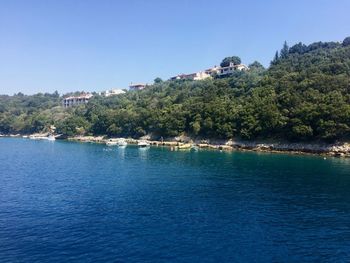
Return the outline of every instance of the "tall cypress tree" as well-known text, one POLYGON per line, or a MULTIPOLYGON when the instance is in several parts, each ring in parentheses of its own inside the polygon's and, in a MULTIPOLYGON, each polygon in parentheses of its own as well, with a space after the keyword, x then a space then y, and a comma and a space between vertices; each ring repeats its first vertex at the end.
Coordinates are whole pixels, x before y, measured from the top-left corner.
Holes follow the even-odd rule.
POLYGON ((275 55, 272 61, 271 60, 271 64, 276 64, 277 63, 279 59, 279 54, 277 50, 275 54, 275 55))
POLYGON ((289 53, 289 48, 286 41, 285 41, 283 45, 283 47, 280 52, 280 55, 282 59, 285 58, 287 58, 289 53))

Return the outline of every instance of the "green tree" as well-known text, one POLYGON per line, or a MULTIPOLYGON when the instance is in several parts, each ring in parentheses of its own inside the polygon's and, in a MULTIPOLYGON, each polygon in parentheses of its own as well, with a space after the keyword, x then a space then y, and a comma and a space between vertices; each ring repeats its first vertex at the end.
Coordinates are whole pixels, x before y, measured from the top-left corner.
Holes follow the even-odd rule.
POLYGON ((233 57, 228 57, 224 58, 220 64, 221 67, 226 67, 230 65, 230 63, 234 63, 232 64, 237 65, 241 64, 241 59, 237 56, 231 56, 233 57))
POLYGON ((350 37, 347 37, 343 40, 342 44, 344 47, 349 46, 350 46, 350 37))
POLYGON ((260 62, 256 61, 252 62, 254 63, 249 64, 249 69, 251 70, 262 71, 266 69, 264 67, 260 62))
POLYGON ((271 62, 272 65, 276 64, 279 60, 279 55, 278 51, 276 51, 273 59, 271 62))
POLYGON ((164 81, 160 78, 158 77, 154 79, 154 83, 157 84, 161 83, 164 81))
POLYGON ((286 41, 285 41, 282 48, 280 52, 280 57, 283 59, 287 58, 289 53, 289 48, 286 41))

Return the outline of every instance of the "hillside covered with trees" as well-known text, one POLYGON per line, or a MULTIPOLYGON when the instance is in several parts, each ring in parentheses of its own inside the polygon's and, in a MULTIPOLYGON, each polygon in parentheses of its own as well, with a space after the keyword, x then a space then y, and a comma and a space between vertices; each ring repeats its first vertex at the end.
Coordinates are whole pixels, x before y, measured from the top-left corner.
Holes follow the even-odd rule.
MULTIPOLYGON (((199 81, 183 80, 163 81, 159 78, 144 90, 128 92, 124 94, 110 97, 95 96, 85 105, 64 109, 61 105, 62 98, 57 94, 38 94, 31 96, 20 94, 12 96, 0 95, 0 133, 19 133, 26 134, 42 131, 55 124, 58 133, 69 135, 85 134, 132 137, 138 137, 149 134, 156 138, 162 137, 166 138, 184 134, 196 138, 239 138, 248 140, 261 139, 284 139, 292 141, 304 141, 317 140, 326 141, 345 140, 350 138, 350 36, 341 43, 335 42, 318 42, 308 45, 299 43, 289 48, 286 42, 273 59, 269 68, 265 69, 259 62, 251 63, 249 71, 238 71, 229 77, 208 79, 199 81)), ((239 57, 225 58, 221 64, 225 65, 231 61, 241 62, 239 57)))

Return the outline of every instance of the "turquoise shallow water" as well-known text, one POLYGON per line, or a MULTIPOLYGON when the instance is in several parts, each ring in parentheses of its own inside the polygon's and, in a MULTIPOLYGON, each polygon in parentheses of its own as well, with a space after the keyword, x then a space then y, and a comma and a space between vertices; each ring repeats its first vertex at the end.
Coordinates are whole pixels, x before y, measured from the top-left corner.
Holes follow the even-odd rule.
POLYGON ((203 151, 195 152, 172 152, 165 148, 140 149, 131 146, 125 149, 109 148, 101 145, 0 138, 0 262, 321 262, 350 262, 350 160, 281 154, 266 154, 235 152, 231 153, 203 151))

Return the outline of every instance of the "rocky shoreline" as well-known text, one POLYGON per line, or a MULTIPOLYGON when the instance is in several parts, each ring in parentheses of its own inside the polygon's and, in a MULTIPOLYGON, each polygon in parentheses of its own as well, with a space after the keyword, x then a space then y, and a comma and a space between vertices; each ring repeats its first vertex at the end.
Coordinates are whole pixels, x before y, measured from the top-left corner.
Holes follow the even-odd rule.
MULTIPOLYGON (((298 154, 313 154, 340 157, 345 157, 350 158, 350 143, 344 142, 331 144, 321 143, 297 143, 275 142, 257 142, 235 141, 232 140, 224 141, 182 140, 175 137, 174 139, 161 141, 153 140, 147 140, 152 145, 169 147, 174 150, 184 150, 196 147, 202 149, 210 149, 224 151, 233 151, 237 150, 244 151, 267 152, 280 152, 298 154)), ((96 136, 80 136, 68 138, 68 140, 72 141, 96 143, 106 143, 107 139, 102 136, 94 137, 96 136)), ((127 143, 132 144, 136 144, 141 140, 145 140, 145 138, 136 139, 126 138, 127 143)))
MULTIPOLYGON (((329 156, 350 158, 350 142, 340 142, 331 144, 321 143, 299 143, 277 142, 258 142, 238 141, 230 140, 226 141, 222 140, 193 140, 187 137, 177 137, 159 141, 144 137, 139 139, 127 138, 125 139, 128 144, 136 144, 141 140, 147 140, 150 145, 169 147, 174 150, 204 149, 208 149, 224 151, 245 151, 266 152, 275 153, 273 152, 299 154, 311 154, 329 156)), ((74 136, 76 137, 61 138, 70 141, 75 141, 85 143, 98 143, 105 144, 108 139, 104 136, 74 136)), ((28 135, 14 134, 16 135, 1 135, 1 137, 21 137, 28 138, 28 135)), ((60 139, 58 135, 55 139, 60 139)))
POLYGON ((252 142, 254 143, 236 143, 232 144, 232 147, 240 149, 245 149, 254 151, 267 152, 284 152, 300 154, 312 154, 325 155, 337 157, 350 157, 350 143, 325 144, 289 143, 258 143, 252 142))

